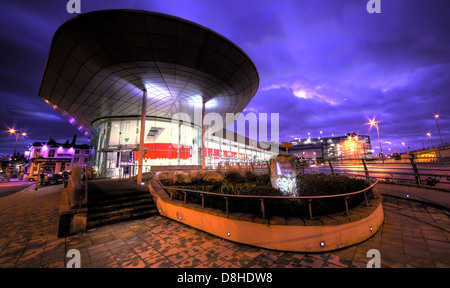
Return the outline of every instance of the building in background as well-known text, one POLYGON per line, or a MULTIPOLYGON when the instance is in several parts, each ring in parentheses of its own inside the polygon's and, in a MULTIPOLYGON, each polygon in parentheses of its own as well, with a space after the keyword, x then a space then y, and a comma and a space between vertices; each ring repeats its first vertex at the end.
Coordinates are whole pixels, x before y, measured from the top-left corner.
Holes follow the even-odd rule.
POLYGON ((321 162, 329 160, 334 161, 349 159, 369 159, 373 158, 373 151, 371 147, 370 137, 366 135, 359 135, 355 133, 350 133, 343 136, 324 138, 310 138, 302 140, 299 139, 291 141, 293 147, 288 149, 289 153, 313 162, 321 162))
POLYGON ((70 172, 74 166, 78 165, 81 166, 85 166, 89 164, 89 157, 91 151, 88 144, 83 144, 79 145, 75 144, 76 138, 75 136, 70 144, 68 140, 64 143, 57 143, 53 138, 48 141, 36 142, 31 145, 28 151, 25 152, 25 156, 28 156, 28 162, 25 173, 31 175, 39 173, 39 164, 35 160, 44 158, 44 162, 41 167, 45 174, 58 174, 64 172, 70 172))

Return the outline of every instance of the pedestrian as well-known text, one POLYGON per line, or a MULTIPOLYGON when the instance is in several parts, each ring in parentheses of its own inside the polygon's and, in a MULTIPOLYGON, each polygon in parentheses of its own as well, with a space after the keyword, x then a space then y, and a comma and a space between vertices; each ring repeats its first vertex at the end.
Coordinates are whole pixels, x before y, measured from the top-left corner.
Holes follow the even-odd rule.
POLYGON ((43 185, 44 184, 44 180, 45 176, 44 172, 41 172, 40 177, 40 184, 43 185))

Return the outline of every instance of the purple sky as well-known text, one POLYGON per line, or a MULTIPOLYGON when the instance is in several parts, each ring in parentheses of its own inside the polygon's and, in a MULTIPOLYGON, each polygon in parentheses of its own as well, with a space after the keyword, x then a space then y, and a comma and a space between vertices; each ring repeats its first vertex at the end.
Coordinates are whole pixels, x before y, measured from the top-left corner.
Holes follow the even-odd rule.
MULTIPOLYGON (((223 35, 241 47, 255 63, 260 76, 259 91, 244 111, 260 113, 280 113, 280 141, 288 141, 295 137, 306 138, 310 132, 312 137, 336 135, 354 132, 371 136, 374 152, 379 153, 378 140, 375 128, 369 129, 369 118, 377 117, 384 151, 399 149, 402 153, 408 146, 413 149, 431 145, 426 133, 432 133, 431 144, 436 145, 440 143, 434 115, 440 113, 439 125, 443 142, 450 142, 450 35, 450 0, 381 0, 381 14, 369 14, 366 10, 367 0, 190 0, 115 0, 105 1, 81 0, 81 13, 97 10, 123 8, 149 10, 177 16, 205 26, 223 35)), ((0 154, 13 154, 15 138, 6 132, 9 126, 29 131, 28 138, 19 138, 17 151, 22 152, 31 142, 55 138, 59 141, 71 140, 77 129, 72 126, 38 96, 38 92, 53 34, 66 21, 76 15, 66 12, 66 0, 21 1, 3 0, 0 4, 0 58, 0 123, 5 131, 0 134, 0 154)), ((78 143, 88 142, 78 134, 78 143)))

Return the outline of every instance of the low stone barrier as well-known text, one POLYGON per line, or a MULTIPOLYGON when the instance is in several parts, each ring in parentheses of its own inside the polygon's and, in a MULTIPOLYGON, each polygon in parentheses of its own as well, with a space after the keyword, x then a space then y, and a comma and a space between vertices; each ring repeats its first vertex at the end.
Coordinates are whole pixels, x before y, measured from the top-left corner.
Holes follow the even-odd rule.
POLYGON ((70 175, 66 183, 65 183, 61 193, 60 203, 59 210, 59 220, 58 237, 61 237, 78 234, 86 231, 87 217, 87 208, 77 208, 74 202, 74 195, 77 196, 81 194, 81 190, 82 188, 80 183, 73 180, 70 175))
POLYGON ((221 210, 212 208, 202 208, 199 204, 186 203, 177 199, 172 201, 154 177, 150 182, 149 188, 158 210, 161 215, 225 239, 232 241, 268 249, 299 252, 320 252, 338 249, 359 243, 369 238, 377 232, 384 219, 381 196, 369 199, 369 206, 362 204, 350 210, 350 214, 340 213, 315 217, 313 219, 297 217, 273 217, 269 219, 262 219, 258 215, 241 213, 226 213, 221 210))

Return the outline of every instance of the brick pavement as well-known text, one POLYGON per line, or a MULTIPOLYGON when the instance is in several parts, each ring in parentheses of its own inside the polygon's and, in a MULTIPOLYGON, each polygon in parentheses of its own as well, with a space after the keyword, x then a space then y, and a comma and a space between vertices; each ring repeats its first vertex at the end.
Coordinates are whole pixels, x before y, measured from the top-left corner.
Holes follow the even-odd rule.
POLYGON ((57 239, 58 211, 61 185, 41 188, 37 191, 32 190, 22 191, 0 199, 0 267, 66 267, 66 251, 77 248, 81 254, 81 267, 87 268, 108 267, 209 267, 237 268, 242 267, 273 267, 290 268, 303 267, 328 268, 365 267, 368 260, 366 254, 368 250, 374 248, 381 252, 381 267, 450 267, 450 211, 441 209, 424 204, 391 197, 383 197, 385 220, 379 231, 371 238, 360 244, 327 253, 294 253, 269 250, 230 242, 169 219, 159 216, 111 225, 91 230, 84 234, 57 239))

